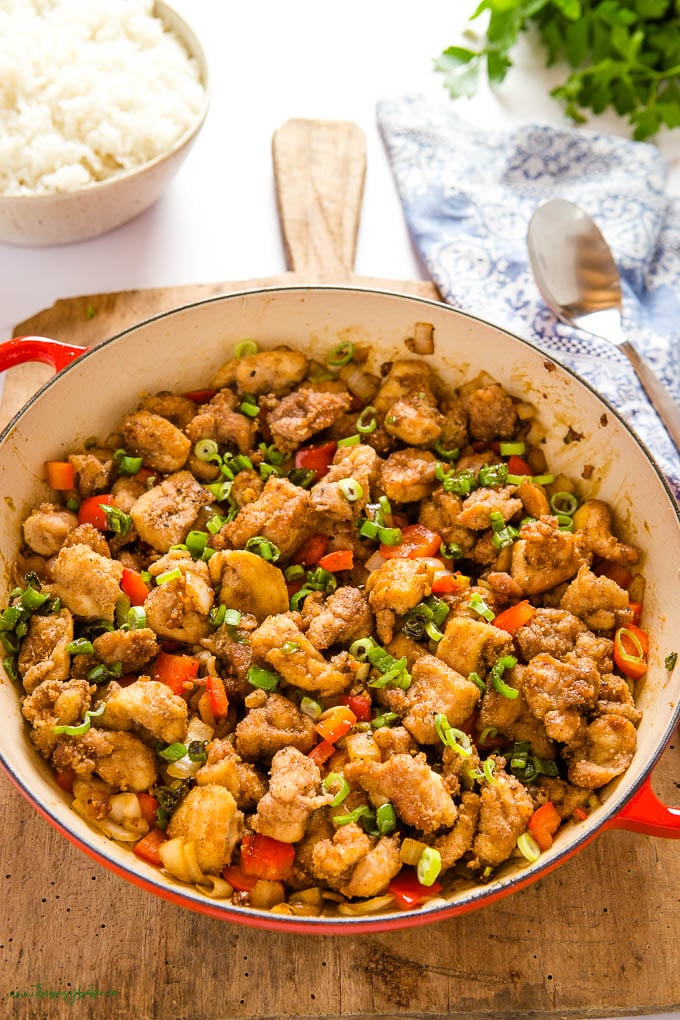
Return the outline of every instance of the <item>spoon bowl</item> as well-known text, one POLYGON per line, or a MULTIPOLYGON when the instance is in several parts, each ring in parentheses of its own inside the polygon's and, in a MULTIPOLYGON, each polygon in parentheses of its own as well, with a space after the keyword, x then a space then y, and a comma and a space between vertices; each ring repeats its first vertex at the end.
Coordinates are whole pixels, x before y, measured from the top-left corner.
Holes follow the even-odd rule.
POLYGON ((587 213, 574 203, 563 199, 553 199, 536 208, 529 225, 527 240, 529 260, 539 290, 546 303, 560 321, 612 342, 628 357, 648 397, 675 444, 680 448, 680 408, 623 332, 621 319, 622 307, 622 292, 619 272, 610 248, 598 227, 587 213))

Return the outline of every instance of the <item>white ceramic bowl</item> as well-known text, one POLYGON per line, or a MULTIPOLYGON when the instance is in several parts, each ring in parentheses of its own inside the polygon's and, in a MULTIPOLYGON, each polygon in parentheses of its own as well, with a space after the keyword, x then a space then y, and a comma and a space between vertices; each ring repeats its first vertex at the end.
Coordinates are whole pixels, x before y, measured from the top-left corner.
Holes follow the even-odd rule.
POLYGON ((174 10, 161 0, 155 0, 154 13, 181 41, 198 64, 205 93, 203 106, 193 126, 182 134, 168 151, 138 167, 76 190, 51 194, 0 196, 0 242, 18 245, 47 246, 81 241, 98 236, 132 219, 153 204, 162 194, 186 157, 205 119, 209 101, 208 68, 203 48, 192 30, 174 10))
POLYGON ((339 339, 372 344, 369 370, 379 371, 380 363, 411 355, 404 343, 418 320, 434 324, 435 352, 426 358, 447 386, 456 386, 484 369, 514 394, 534 404, 547 431, 545 449, 548 464, 574 478, 589 477, 588 492, 611 505, 621 537, 640 548, 646 580, 645 621, 652 635, 648 672, 637 699, 644 716, 638 730, 638 750, 629 770, 601 791, 602 803, 581 823, 564 825, 551 848, 532 865, 510 859, 488 884, 456 889, 425 907, 353 917, 290 917, 210 899, 193 887, 181 885, 92 828, 70 808, 70 798, 56 784, 51 770, 29 743, 15 685, 0 681, 0 764, 36 809, 77 846, 129 881, 182 906, 225 920, 267 929, 325 934, 386 930, 434 922, 476 908, 521 889, 573 855, 604 829, 623 828, 658 836, 680 838, 680 810, 661 805, 650 787, 651 773, 680 719, 680 667, 669 673, 663 657, 678 646, 680 607, 677 596, 680 561, 680 511, 651 458, 614 410, 585 383, 530 344, 494 326, 442 304, 408 296, 351 288, 318 286, 271 289, 227 295, 174 310, 132 328, 89 351, 31 337, 0 343, 0 371, 24 360, 42 360, 62 370, 41 389, 0 435, 0 470, 6 498, 0 502, 0 605, 12 583, 11 570, 20 540, 20 521, 32 506, 51 496, 43 477, 45 460, 56 459, 86 437, 110 432, 141 391, 188 390, 204 387, 242 339, 255 338, 262 349, 287 343, 320 360, 339 339))

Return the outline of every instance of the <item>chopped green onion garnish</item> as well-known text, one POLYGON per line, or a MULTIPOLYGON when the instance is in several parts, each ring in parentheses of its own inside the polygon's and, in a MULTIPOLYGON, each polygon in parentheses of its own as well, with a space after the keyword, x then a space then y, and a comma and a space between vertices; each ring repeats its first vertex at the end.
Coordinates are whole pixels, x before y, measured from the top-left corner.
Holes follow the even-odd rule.
POLYGON ((355 478, 344 478, 337 482, 338 489, 347 500, 349 502, 355 502, 361 499, 364 493, 363 487, 355 478))
POLYGON ((334 368, 340 368, 347 364, 352 360, 354 353, 354 344, 348 341, 335 345, 328 353, 326 360, 329 367, 334 368))
POLYGON ((578 507, 578 501, 573 494, 565 491, 560 491, 551 495, 550 502, 550 507, 554 514, 572 517, 578 507))
POLYGON ((443 448, 440 438, 434 444, 433 449, 437 456, 448 463, 454 462, 460 456, 460 450, 457 448, 453 448, 448 450, 443 448))
POLYGON ((120 473, 131 476, 137 474, 141 469, 143 461, 142 457, 135 457, 128 455, 124 449, 117 449, 114 454, 114 459, 120 473))
POLYGON ((214 606, 209 610, 208 618, 211 625, 216 628, 221 626, 225 621, 227 611, 226 606, 223 604, 216 607, 214 606))
POLYGON ((316 470, 305 468, 293 468, 287 475, 289 481, 296 486, 306 489, 310 488, 316 477, 316 470))
POLYGON ((104 504, 98 504, 104 513, 106 518, 108 528, 115 533, 124 536, 132 529, 132 517, 117 507, 104 504))
POLYGON ((443 632, 437 627, 432 619, 425 624, 425 632, 432 641, 439 642, 444 636, 443 632))
POLYGON ((258 447, 265 460, 272 465, 279 466, 285 462, 287 455, 278 450, 274 444, 268 445, 262 441, 258 447))
POLYGON ((307 696, 306 696, 301 699, 300 706, 301 711, 315 721, 319 718, 323 710, 322 706, 315 700, 307 696))
POLYGON ((227 518, 220 515, 214 514, 206 523, 206 529, 213 535, 218 533, 227 521, 227 518))
POLYGON ((398 528, 377 527, 377 535, 381 543, 388 546, 395 546, 400 544, 402 540, 402 531, 398 528))
POLYGON ((378 526, 372 521, 364 518, 359 525, 359 536, 370 539, 375 539, 378 534, 378 526))
POLYGON ((674 670, 677 663, 678 653, 674 651, 670 653, 666 656, 664 660, 665 668, 668 672, 672 672, 674 670))
POLYGON ((461 546, 456 542, 446 543, 442 542, 439 551, 439 555, 446 559, 452 559, 454 560, 463 558, 464 554, 461 546))
POLYGON ((505 683, 502 677, 505 670, 514 668, 517 663, 516 657, 511 655, 506 655, 497 659, 491 670, 491 678, 492 684, 495 690, 504 697, 513 700, 518 697, 519 691, 505 683))
POLYGON ((506 483, 508 471, 507 464, 503 463, 499 463, 494 465, 485 465, 480 468, 477 476, 479 485, 483 487, 500 487, 506 483))
POLYGON ((238 359, 254 354, 258 352, 258 345, 253 339, 247 339, 238 343, 234 351, 234 357, 238 359))
POLYGON ((203 487, 212 493, 217 503, 220 503, 226 501, 230 495, 233 482, 230 480, 226 480, 207 484, 203 487))
POLYGON ((293 654, 299 651, 301 647, 299 643, 291 640, 286 640, 282 646, 281 651, 286 655, 293 654))
POLYGON ((388 835, 393 832, 396 827, 396 814, 393 805, 388 802, 379 806, 376 811, 376 823, 380 835, 388 835))
POLYGON ((566 532, 574 532, 574 525, 573 518, 566 514, 558 513, 560 514, 555 514, 559 530, 566 532))
POLYGON ((242 620, 242 615, 241 611, 234 609, 226 609, 226 606, 223 621, 226 626, 237 627, 239 626, 242 620))
POLYGON ((245 549, 255 553, 268 562, 274 563, 278 561, 280 557, 280 551, 276 545, 262 536, 258 535, 252 537, 246 542, 245 549))
POLYGON ((531 480, 533 484, 540 485, 547 485, 552 484, 555 480, 555 476, 551 474, 541 474, 532 476, 531 480))
POLYGON ((337 448, 343 448, 352 447, 360 444, 361 438, 359 434, 355 434, 341 439, 337 442, 337 448))
POLYGON ((321 591, 328 595, 333 593, 337 587, 337 579, 334 574, 320 567, 316 567, 313 571, 308 571, 307 580, 305 585, 309 590, 316 591, 321 591))
POLYGON ((71 654, 94 654, 94 649, 91 641, 84 638, 78 638, 68 644, 65 650, 71 654))
POLYGON ((445 713, 438 713, 435 717, 435 729, 442 743, 456 751, 462 757, 470 757, 472 753, 472 743, 469 736, 459 729, 451 726, 445 713))
POLYGON ((358 807, 348 814, 342 815, 337 815, 332 818, 333 824, 338 827, 357 822, 364 817, 368 816, 373 817, 373 813, 369 807, 365 804, 358 807))
POLYGON ((86 710, 83 724, 77 725, 58 725, 53 727, 53 734, 58 735, 65 734, 71 736, 79 736, 84 734, 90 729, 91 723, 91 719, 101 716, 105 712, 106 704, 102 703, 97 710, 86 710))
POLYGON ((363 662, 368 660, 368 655, 371 649, 378 647, 371 637, 364 637, 354 641, 350 647, 349 651, 352 656, 359 661, 363 662))
POLYGON ((524 832, 517 838, 517 847, 520 852, 526 859, 530 863, 534 863, 541 857, 541 851, 538 845, 530 833, 524 832))
POLYGON ((374 730, 385 726, 389 726, 400 719, 399 714, 389 711, 376 716, 371 722, 371 726, 374 730))
POLYGON ((497 727, 493 726, 486 726, 481 732, 479 740, 480 744, 484 745, 489 737, 493 738, 497 735, 498 731, 497 727))
POLYGON ((286 581, 291 582, 300 579, 305 576, 305 568, 300 564, 294 564, 289 566, 285 569, 284 574, 286 581))
POLYGON ((156 584, 161 585, 176 580, 181 579, 182 573, 179 567, 175 567, 156 576, 156 584))
POLYGON ((142 629, 147 626, 147 617, 143 606, 138 605, 136 606, 131 606, 127 615, 127 623, 130 630, 142 629))
POLYGON ((495 615, 478 592, 474 592, 470 597, 468 603, 469 607, 488 622, 494 621, 495 615))
POLYGON ((187 747, 187 754, 191 762, 203 762, 207 761, 207 740, 192 740, 187 747))
POLYGON ((183 743, 177 742, 158 750, 158 755, 168 762, 175 762, 184 757, 187 753, 187 748, 183 743))
POLYGON ((253 418, 257 417, 259 415, 260 411, 256 398, 252 395, 248 394, 243 394, 243 399, 240 405, 239 410, 248 417, 253 418))
POLYGON ((195 561, 201 558, 206 548, 208 538, 206 533, 201 531, 190 531, 186 539, 186 547, 195 561))
POLYGON ((422 885, 429 886, 433 885, 441 872, 442 862, 440 852, 432 847, 426 846, 421 855, 417 865, 417 876, 418 880, 422 885))
POLYGON ((281 679, 279 675, 261 667, 255 666, 251 666, 248 671, 248 681, 251 686, 267 691, 275 691, 277 688, 281 679))
POLYGON ((377 427, 377 421, 375 417, 377 412, 375 407, 369 405, 363 409, 356 422, 357 431, 362 434, 368 434, 373 432, 377 427))
POLYGON ((334 797, 330 803, 330 807, 337 807, 346 799, 350 791, 349 785, 344 777, 338 773, 329 773, 324 779, 322 784, 323 790, 327 793, 334 793, 334 797))
POLYGON ((526 450, 526 446, 524 442, 520 441, 516 442, 506 441, 501 441, 499 445, 499 451, 501 456, 508 456, 516 455, 520 456, 524 454, 526 450))
POLYGON ((91 669, 87 674, 87 679, 96 684, 101 684, 106 683, 110 680, 119 678, 122 674, 122 662, 116 662, 109 665, 100 663, 91 669))
POLYGON ((22 593, 19 599, 20 604, 24 609, 31 610, 36 610, 43 606, 49 599, 49 593, 38 592, 33 586, 28 586, 22 593))

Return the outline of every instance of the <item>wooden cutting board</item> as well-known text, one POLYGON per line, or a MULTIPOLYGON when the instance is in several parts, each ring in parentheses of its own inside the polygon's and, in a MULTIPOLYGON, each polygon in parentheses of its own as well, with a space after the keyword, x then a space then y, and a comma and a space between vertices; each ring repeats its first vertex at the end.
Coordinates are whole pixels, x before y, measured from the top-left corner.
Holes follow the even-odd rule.
MULTIPOLYGON (((408 931, 357 937, 317 937, 259 932, 190 913, 139 890, 99 866, 69 844, 36 814, 4 776, 0 776, 0 823, 2 854, 0 921, 0 1000, 11 1018, 97 1018, 101 1020, 217 1020, 221 1018, 437 1018, 594 1017, 680 1010, 680 857, 677 843, 620 832, 605 833, 551 875, 501 902, 445 922, 408 931)), ((91 344, 148 316, 187 301, 248 286, 268 286, 298 280, 371 284, 435 298, 433 285, 357 278, 352 269, 365 162, 363 139, 355 125, 291 120, 274 137, 274 152, 282 226, 292 273, 270 279, 86 296, 63 300, 17 327, 15 335, 31 333, 91 344)), ((10 371, 0 411, 3 423, 50 372, 31 365, 10 371)), ((677 803, 680 784, 680 741, 667 750, 655 772, 656 792, 669 803, 677 803)))

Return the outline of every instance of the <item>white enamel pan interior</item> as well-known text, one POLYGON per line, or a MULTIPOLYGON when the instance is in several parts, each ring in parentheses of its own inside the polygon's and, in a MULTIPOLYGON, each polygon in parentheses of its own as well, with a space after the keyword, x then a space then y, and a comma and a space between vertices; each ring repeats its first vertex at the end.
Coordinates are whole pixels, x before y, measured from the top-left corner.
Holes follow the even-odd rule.
POLYGON ((280 930, 326 933, 383 930, 435 921, 487 903, 532 881, 568 857, 604 829, 618 826, 665 836, 680 836, 680 811, 661 805, 650 791, 649 776, 678 722, 680 667, 670 674, 663 663, 667 654, 680 648, 680 601, 677 594, 680 563, 680 525, 677 505, 650 457, 621 419, 582 381, 528 343, 482 321, 436 302, 379 291, 321 286, 249 291, 183 307, 134 327, 76 358, 31 399, 0 436, 0 468, 4 498, 0 502, 0 596, 13 586, 9 573, 20 541, 20 522, 29 509, 50 496, 43 479, 43 461, 57 459, 90 435, 104 437, 135 404, 141 391, 189 391, 208 386, 216 370, 230 358, 238 341, 252 338, 263 348, 287 343, 321 359, 330 347, 345 340, 372 344, 374 365, 411 354, 404 344, 418 320, 434 324, 435 351, 425 358, 452 387, 485 370, 515 395, 535 405, 546 430, 546 453, 550 467, 583 481, 583 491, 607 501, 614 511, 618 533, 641 549, 647 585, 643 623, 651 633, 649 671, 639 690, 639 705, 643 712, 637 755, 629 771, 604 792, 603 803, 586 821, 565 827, 549 851, 534 865, 507 864, 488 885, 464 889, 426 909, 362 917, 296 918, 253 911, 210 899, 175 882, 91 828, 69 808, 69 796, 57 787, 49 769, 30 746, 15 686, 4 677, 0 687, 1 760, 16 785, 52 824, 88 854, 129 880, 182 905, 239 923, 280 930))

